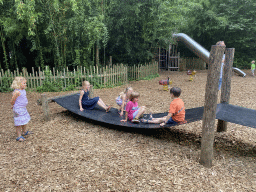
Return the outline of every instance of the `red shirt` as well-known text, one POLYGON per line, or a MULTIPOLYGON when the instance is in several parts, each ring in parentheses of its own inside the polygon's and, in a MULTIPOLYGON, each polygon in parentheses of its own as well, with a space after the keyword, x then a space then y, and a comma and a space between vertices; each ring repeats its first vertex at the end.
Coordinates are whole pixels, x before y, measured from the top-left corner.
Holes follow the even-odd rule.
POLYGON ((169 112, 173 114, 172 119, 176 122, 181 122, 185 120, 185 111, 184 102, 179 98, 175 98, 171 103, 170 105, 169 112))

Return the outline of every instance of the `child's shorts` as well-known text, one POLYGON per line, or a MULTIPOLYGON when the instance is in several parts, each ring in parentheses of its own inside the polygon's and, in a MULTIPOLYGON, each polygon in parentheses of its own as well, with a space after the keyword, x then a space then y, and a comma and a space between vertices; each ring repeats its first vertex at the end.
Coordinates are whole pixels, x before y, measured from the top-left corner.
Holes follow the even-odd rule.
POLYGON ((122 104, 122 100, 119 95, 116 99, 116 101, 117 105, 121 106, 122 104))
POLYGON ((254 73, 255 69, 250 70, 253 72, 251 73, 254 73))
POLYGON ((140 108, 138 108, 133 114, 133 120, 137 115, 138 113, 140 108))
POLYGON ((167 122, 166 124, 170 124, 175 125, 179 123, 175 121, 172 119, 172 116, 167 122))

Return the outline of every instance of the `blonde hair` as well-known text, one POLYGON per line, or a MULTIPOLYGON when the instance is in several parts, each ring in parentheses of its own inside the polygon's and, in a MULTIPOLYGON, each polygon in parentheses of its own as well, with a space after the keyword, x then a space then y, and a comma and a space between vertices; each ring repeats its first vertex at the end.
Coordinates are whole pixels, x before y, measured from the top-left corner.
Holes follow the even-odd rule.
POLYGON ((254 59, 251 63, 255 63, 254 59))
POLYGON ((125 94, 130 90, 134 90, 133 89, 132 87, 127 87, 127 89, 126 87, 124 91, 119 93, 119 96, 121 96, 125 94))
POLYGON ((137 98, 141 95, 137 92, 132 92, 130 96, 130 101, 131 101, 135 98, 137 98))
POLYGON ((90 82, 88 81, 83 81, 82 84, 82 86, 85 86, 90 84, 90 82))
POLYGON ((17 78, 16 76, 11 85, 12 90, 13 89, 20 89, 22 81, 26 81, 26 78, 25 78, 21 76, 17 76, 17 78))

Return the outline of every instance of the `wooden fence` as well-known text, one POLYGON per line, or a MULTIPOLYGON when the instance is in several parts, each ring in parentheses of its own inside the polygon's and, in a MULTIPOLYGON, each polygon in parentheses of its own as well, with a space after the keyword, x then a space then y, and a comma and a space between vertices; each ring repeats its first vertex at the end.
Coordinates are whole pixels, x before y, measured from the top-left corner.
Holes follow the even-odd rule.
POLYGON ((182 71, 190 69, 191 70, 197 69, 198 70, 205 70, 206 68, 206 63, 204 61, 199 58, 180 58, 180 61, 179 66, 180 66, 179 70, 182 71))
POLYGON ((138 65, 128 66, 128 76, 129 80, 138 80, 146 78, 152 75, 154 75, 158 74, 159 66, 158 67, 158 62, 154 62, 152 63, 151 63, 143 65, 138 65))
POLYGON ((92 84, 97 87, 117 86, 118 85, 127 84, 129 80, 138 80, 154 75, 158 74, 158 62, 148 63, 150 64, 129 66, 122 64, 112 65, 110 68, 109 66, 103 67, 90 67, 90 69, 86 69, 85 67, 78 67, 71 71, 67 68, 65 68, 61 71, 53 69, 51 71, 47 66, 45 70, 41 70, 40 67, 36 70, 32 66, 32 72, 28 73, 26 68, 23 68, 20 72, 19 69, 12 72, 9 70, 5 71, 1 70, 0 73, 0 87, 6 85, 10 86, 13 80, 17 76, 24 76, 27 80, 27 87, 31 89, 35 89, 40 86, 42 86, 44 81, 60 83, 64 90, 65 89, 70 86, 81 87, 82 81, 87 80, 92 84))

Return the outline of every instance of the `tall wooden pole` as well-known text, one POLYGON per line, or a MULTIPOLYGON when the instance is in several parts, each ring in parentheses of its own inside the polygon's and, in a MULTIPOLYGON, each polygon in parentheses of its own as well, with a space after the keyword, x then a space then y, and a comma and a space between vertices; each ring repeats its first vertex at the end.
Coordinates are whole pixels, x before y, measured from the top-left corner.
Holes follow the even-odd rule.
MULTIPOLYGON (((232 71, 235 48, 230 48, 225 50, 225 62, 223 74, 223 80, 221 90, 221 98, 220 102, 223 103, 229 103, 230 97, 231 87, 231 83, 232 71)), ((222 120, 218 120, 217 131, 218 132, 228 131, 227 130, 227 122, 222 120)))
POLYGON ((200 163, 206 167, 211 167, 212 165, 213 153, 213 145, 214 139, 216 111, 217 105, 218 89, 218 85, 220 74, 221 63, 223 55, 225 50, 225 46, 221 46, 213 45, 211 48, 210 56, 209 61, 209 66, 208 71, 206 88, 205 95, 205 101, 203 118, 202 137, 201 146, 201 150, 200 163))
POLYGON ((48 121, 50 120, 49 109, 47 95, 46 94, 42 94, 41 96, 42 106, 44 114, 44 118, 47 122, 48 121))

